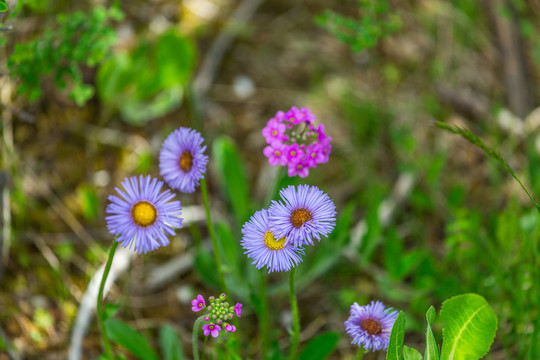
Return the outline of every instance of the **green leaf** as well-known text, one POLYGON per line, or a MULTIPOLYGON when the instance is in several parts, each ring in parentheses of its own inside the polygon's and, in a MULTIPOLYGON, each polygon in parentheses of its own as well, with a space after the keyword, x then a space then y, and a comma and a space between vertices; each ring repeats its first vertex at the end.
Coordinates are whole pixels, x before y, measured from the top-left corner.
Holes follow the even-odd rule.
POLYGON ((425 360, 439 360, 440 356, 439 352, 434 336, 433 332, 431 328, 436 316, 436 311, 432 305, 428 310, 426 314, 427 325, 426 334, 426 347, 424 357, 425 360))
POLYGON ((183 360, 184 356, 180 341, 176 332, 171 326, 167 325, 163 325, 160 329, 159 334, 159 339, 164 360, 183 360))
POLYGON ((106 320, 111 318, 118 312, 120 308, 120 304, 116 303, 105 303, 104 306, 104 320, 106 320))
POLYGON ((405 331, 405 321, 406 323, 405 315, 401 310, 392 328, 391 334, 390 335, 389 344, 386 357, 387 360, 404 360, 403 353, 403 347, 405 331))
POLYGON ((246 173, 244 166, 244 162, 236 145, 231 138, 225 136, 221 136, 214 141, 212 151, 215 161, 213 162, 217 168, 218 172, 218 177, 220 181, 223 193, 225 194, 232 207, 238 223, 243 224, 249 216, 250 210, 249 188, 246 173))
POLYGON ((405 346, 404 345, 403 352, 404 360, 422 360, 422 356, 421 355, 416 349, 405 346))
POLYGON ((8 6, 7 5, 6 0, 0 0, 0 12, 4 12, 8 10, 8 6))
POLYGON ((476 360, 482 358, 488 351, 494 339, 497 326, 497 318, 493 310, 482 296, 474 294, 464 294, 446 300, 443 304, 440 315, 446 325, 443 331, 443 342, 441 356, 442 359, 454 360, 476 360))
POLYGON ((205 284, 219 288, 218 276, 214 260, 212 256, 206 251, 198 251, 195 256, 194 267, 199 276, 204 282, 205 284))
POLYGON ((338 332, 326 332, 312 339, 305 347, 299 358, 301 360, 321 360, 325 359, 332 353, 336 346, 341 336, 338 332))
POLYGON ((125 348, 142 360, 158 360, 158 357, 146 339, 137 331, 125 323, 114 319, 108 319, 105 323, 106 330, 108 335, 112 340, 125 348))

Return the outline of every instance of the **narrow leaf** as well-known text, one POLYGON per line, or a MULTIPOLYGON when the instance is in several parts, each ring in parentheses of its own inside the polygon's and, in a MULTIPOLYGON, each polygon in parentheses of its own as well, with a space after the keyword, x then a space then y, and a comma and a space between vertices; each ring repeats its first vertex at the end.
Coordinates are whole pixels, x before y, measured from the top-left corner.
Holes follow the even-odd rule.
POLYGON ((422 356, 421 355, 416 349, 405 346, 404 345, 403 352, 404 360, 422 360, 422 356))
POLYGON ((0 0, 0 12, 4 12, 8 10, 8 6, 7 5, 6 0, 0 0))
POLYGON ((463 294, 444 301, 440 315, 446 325, 443 331, 443 343, 442 347, 441 358, 447 360, 476 360, 482 358, 488 351, 494 339, 497 326, 497 318, 493 310, 482 296, 474 294, 463 294))
POLYGON ((167 325, 163 325, 160 329, 159 333, 159 337, 162 353, 164 360, 183 360, 184 356, 180 341, 176 332, 171 326, 167 325))
POLYGON ((406 323, 405 315, 401 310, 393 326, 390 337, 389 342, 388 350, 387 351, 386 360, 403 360, 403 346, 405 330, 405 321, 406 323))
POLYGON ((301 360, 324 360, 332 353, 336 346, 341 336, 338 332, 326 332, 312 339, 305 347, 299 358, 301 360))
POLYGON ((105 322, 106 330, 108 335, 112 340, 125 348, 142 360, 158 360, 158 357, 144 336, 127 324, 115 319, 110 319, 105 322))
POLYGON ((439 360, 440 358, 439 350, 436 343, 433 332, 431 328, 436 316, 435 308, 432 305, 428 310, 426 314, 427 325, 426 334, 426 347, 424 357, 425 360, 439 360))

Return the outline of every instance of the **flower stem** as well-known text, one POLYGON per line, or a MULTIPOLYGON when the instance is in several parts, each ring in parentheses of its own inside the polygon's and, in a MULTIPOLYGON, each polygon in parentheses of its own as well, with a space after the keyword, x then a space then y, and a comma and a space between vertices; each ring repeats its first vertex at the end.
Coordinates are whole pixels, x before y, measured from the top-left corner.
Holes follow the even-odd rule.
POLYGON ((202 178, 200 183, 201 185, 201 189, 206 215, 208 229, 212 244, 213 248, 214 257, 217 269, 219 284, 220 282, 221 289, 224 293, 229 294, 222 270, 222 266, 219 248, 218 246, 217 239, 210 212, 207 187, 205 178, 202 178))
POLYGON ((362 346, 360 346, 357 354, 355 360, 361 360, 366 351, 362 346))
POLYGON ((192 336, 192 344, 193 358, 194 360, 198 360, 200 359, 198 349, 198 336, 200 329, 201 324, 204 320, 204 316, 198 317, 194 324, 192 336))
POLYGON ((97 301, 97 312, 98 322, 100 330, 102 337, 103 345, 105 353, 108 359, 113 360, 113 355, 112 350, 106 331, 104 321, 105 323, 105 316, 103 301, 103 294, 106 281, 111 267, 115 252, 119 244, 120 243, 114 240, 109 253, 108 258, 103 274, 99 290, 97 301))
POLYGON ((294 282, 295 268, 291 268, 289 276, 289 294, 291 306, 291 309, 293 317, 293 323, 292 342, 289 356, 289 360, 295 360, 297 355, 297 351, 299 343, 300 329, 300 323, 299 318, 298 307, 295 294, 294 286, 294 282))
POLYGON ((281 180, 285 174, 285 168, 282 166, 277 166, 272 182, 268 189, 267 197, 265 200, 265 204, 270 204, 271 201, 278 190, 281 180))
POLYGON ((268 344, 267 342, 268 336, 268 319, 269 321, 268 312, 268 304, 266 296, 266 286, 267 280, 264 272, 260 271, 259 270, 260 276, 259 282, 260 286, 260 291, 259 295, 261 300, 261 316, 259 324, 260 326, 261 346, 262 352, 262 359, 264 360, 266 357, 267 348, 268 344))

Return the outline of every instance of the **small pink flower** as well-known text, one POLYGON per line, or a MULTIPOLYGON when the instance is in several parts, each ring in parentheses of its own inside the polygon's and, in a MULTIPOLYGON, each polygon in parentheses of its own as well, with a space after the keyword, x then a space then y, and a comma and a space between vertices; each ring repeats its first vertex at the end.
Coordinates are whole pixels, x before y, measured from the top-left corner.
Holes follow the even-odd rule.
POLYGON ((268 143, 271 143, 275 141, 279 141, 283 140, 283 137, 286 129, 286 125, 272 118, 263 129, 262 133, 268 143))
POLYGON ((210 317, 209 316, 205 316, 204 320, 207 321, 211 320, 210 319, 210 317))
POLYGON ((295 164, 289 164, 288 167, 288 177, 292 177, 297 175, 303 178, 307 177, 309 174, 309 168, 306 164, 302 163, 299 163, 295 164))
POLYGON ((205 308, 205 301, 202 295, 198 294, 200 295, 197 295, 197 298, 192 300, 192 311, 197 312, 205 308))
POLYGON ((302 150, 298 144, 294 143, 294 144, 290 145, 287 150, 286 153, 286 157, 289 164, 294 163, 298 163, 302 160, 304 155, 304 151, 302 150))
POLYGON ((241 309, 243 305, 241 303, 237 303, 234 308, 234 313, 235 311, 236 316, 240 317, 241 312, 242 314, 242 309, 241 309))
POLYGON ((204 335, 207 336, 211 333, 212 337, 217 337, 221 328, 219 325, 211 324, 205 324, 202 329, 203 329, 204 335))
POLYGON ((228 332, 234 332, 236 331, 236 327, 233 325, 227 324, 225 327, 226 334, 228 332))
POLYGON ((273 142, 272 145, 265 147, 263 151, 264 155, 268 158, 270 165, 274 166, 278 164, 281 165, 285 165, 287 162, 286 152, 288 147, 279 142, 273 142))
POLYGON ((316 143, 309 145, 306 149, 306 157, 305 159, 307 166, 315 168, 317 163, 322 163, 325 158, 325 156, 323 150, 323 146, 317 143, 316 143))

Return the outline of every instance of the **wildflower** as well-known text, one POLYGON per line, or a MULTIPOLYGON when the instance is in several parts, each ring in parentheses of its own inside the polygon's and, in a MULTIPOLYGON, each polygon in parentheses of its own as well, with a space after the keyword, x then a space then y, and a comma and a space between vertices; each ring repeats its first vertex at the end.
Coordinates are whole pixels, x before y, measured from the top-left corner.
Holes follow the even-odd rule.
POLYGON ((227 324, 225 327, 226 334, 228 332, 234 332, 236 331, 236 327, 233 325, 227 324))
POLYGON ((218 325, 212 324, 205 324, 203 327, 204 335, 207 336, 211 333, 212 337, 216 337, 218 336, 221 329, 222 328, 218 325))
POLYGON ((236 327, 227 322, 232 320, 235 314, 240 317, 242 304, 238 303, 234 306, 230 306, 230 304, 224 300, 228 297, 223 293, 218 297, 216 298, 212 296, 209 297, 209 305, 205 307, 205 302, 203 297, 199 295, 192 302, 192 311, 206 310, 208 313, 204 316, 203 320, 210 323, 203 326, 204 334, 206 337, 210 334, 214 337, 218 336, 220 330, 224 329, 225 333, 230 332, 236 332, 236 327))
POLYGON ((164 183, 150 176, 142 176, 123 179, 122 185, 125 191, 115 188, 119 196, 113 195, 108 197, 110 202, 105 211, 110 215, 106 217, 107 227, 110 233, 117 236, 116 240, 125 248, 133 249, 139 253, 146 253, 152 251, 161 246, 169 245, 168 235, 175 236, 175 228, 182 228, 181 207, 180 201, 171 201, 176 196, 168 190, 159 193, 164 183))
POLYGON ((313 245, 313 238, 320 240, 321 235, 326 236, 333 230, 336 220, 336 214, 335 205, 328 195, 315 186, 303 185, 299 185, 297 190, 293 185, 279 191, 283 202, 273 201, 269 209, 269 220, 272 226, 272 231, 277 238, 281 238, 286 236, 288 243, 292 243, 296 247, 307 244, 313 245))
POLYGON ((243 305, 241 303, 237 303, 234 308, 234 311, 237 316, 240 317, 241 312, 242 314, 242 309, 241 309, 243 305))
POLYGON ((266 266, 269 273, 275 271, 288 271, 302 261, 301 257, 304 253, 303 248, 296 248, 286 241, 286 236, 275 237, 273 232, 270 228, 268 210, 264 209, 255 213, 244 225, 242 231, 243 237, 240 243, 246 251, 244 252, 249 258, 254 259, 252 263, 259 269, 266 266))
POLYGON ((204 309, 205 305, 205 301, 202 295, 198 294, 200 295, 197 295, 197 298, 192 300, 192 311, 197 312, 204 309))
POLYGON ((363 347, 367 350, 386 350, 388 347, 390 335, 393 325, 398 315, 398 311, 392 311, 392 308, 386 309, 383 303, 378 301, 373 301, 368 305, 360 306, 355 302, 351 307, 350 312, 350 316, 345 323, 346 332, 353 338, 352 344, 356 344, 363 347))
POLYGON ((204 153, 206 146, 202 146, 203 138, 197 131, 185 127, 181 127, 174 131, 165 139, 159 155, 159 163, 160 173, 171 188, 187 193, 192 193, 199 184, 200 179, 202 179, 206 170, 208 158, 204 153))
POLYGON ((323 163, 327 162, 331 149, 331 137, 326 134, 324 124, 314 125, 315 117, 307 108, 299 109, 293 106, 288 112, 278 111, 275 116, 268 121, 262 132, 268 145, 265 147, 263 152, 272 166, 278 165, 287 166, 289 177, 295 176, 306 177, 309 173, 309 168, 315 168, 317 164, 323 163))

